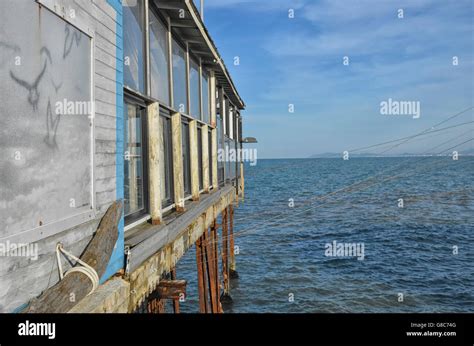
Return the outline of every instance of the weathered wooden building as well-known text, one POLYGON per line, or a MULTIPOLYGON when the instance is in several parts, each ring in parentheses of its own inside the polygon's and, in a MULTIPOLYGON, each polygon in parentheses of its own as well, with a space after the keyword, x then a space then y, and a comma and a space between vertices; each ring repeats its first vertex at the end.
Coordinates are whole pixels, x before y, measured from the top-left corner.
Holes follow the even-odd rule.
POLYGON ((201 312, 222 312, 219 301, 221 290, 227 291, 233 256, 232 218, 234 205, 243 193, 243 167, 240 161, 218 160, 219 148, 241 148, 243 103, 193 1, 189 0, 19 0, 0 2, 0 141, 3 153, 0 162, 0 312, 29 311, 133 312, 145 301, 149 311, 159 311, 162 299, 174 299, 175 306, 186 284, 175 277, 174 266, 186 250, 195 244, 201 312), (123 209, 118 224, 113 226, 114 242, 112 252, 92 259, 88 253, 104 214, 115 201, 122 201, 123 209), (62 304, 58 298, 52 305, 32 308, 30 302, 57 287, 63 271, 72 268, 83 268, 67 274, 63 279, 79 276, 86 289, 68 292, 68 302, 62 304), (84 260, 85 264, 78 263, 71 254, 84 260), (94 282, 94 272, 99 275, 99 283, 94 282))

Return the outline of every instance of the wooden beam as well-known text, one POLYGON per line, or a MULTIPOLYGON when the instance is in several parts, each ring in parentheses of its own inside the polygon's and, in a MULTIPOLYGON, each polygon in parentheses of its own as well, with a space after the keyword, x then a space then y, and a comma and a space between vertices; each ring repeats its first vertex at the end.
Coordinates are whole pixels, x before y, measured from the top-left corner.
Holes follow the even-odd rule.
POLYGON ((201 45, 205 45, 205 42, 198 37, 193 38, 189 37, 182 37, 182 40, 188 43, 201 45))
POLYGON ((174 193, 175 198, 176 210, 178 212, 185 212, 184 204, 185 206, 184 195, 184 186, 183 165, 182 146, 182 142, 181 113, 174 113, 171 118, 172 134, 173 169, 174 193))
MULTIPOLYGON (((87 276, 79 272, 72 272, 61 280, 55 285, 43 292, 43 294, 37 298, 33 299, 23 312, 31 313, 63 313, 67 312, 90 292, 92 288, 92 282, 87 276), (70 299, 73 295, 74 299, 70 299)), ((122 200, 113 202, 106 212, 102 219, 96 232, 80 258, 85 263, 94 268, 100 278, 105 272, 116 243, 118 238, 118 224, 121 218, 123 206, 122 200)))
POLYGON ((184 3, 177 1, 173 2, 167 1, 166 2, 160 1, 156 1, 154 2, 158 9, 169 10, 179 10, 185 8, 184 3))
MULTIPOLYGON (((199 50, 193 49, 191 50, 193 54, 197 55, 206 56, 212 56, 212 54, 210 52, 206 51, 199 50)), ((186 41, 189 43, 192 43, 188 41, 186 41)))
POLYGON ((171 26, 173 27, 192 28, 196 27, 196 25, 194 21, 185 19, 172 19, 171 22, 171 26))
POLYGON ((163 133, 161 128, 161 124, 159 112, 159 103, 152 103, 147 107, 148 121, 147 120, 148 128, 148 139, 149 143, 148 148, 149 187, 150 211, 152 224, 157 225, 161 223, 162 219, 162 207, 161 184, 163 183, 161 175, 160 163, 164 156, 162 144, 163 140, 163 133))
POLYGON ((197 124, 197 120, 191 120, 189 123, 190 152, 190 161, 191 181, 191 185, 192 201, 199 201, 199 190, 200 192, 199 183, 200 185, 199 178, 199 174, 198 145, 199 145, 198 141, 197 124))
POLYGON ((174 299, 179 300, 181 294, 186 294, 186 287, 187 283, 186 280, 161 280, 158 285, 156 289, 157 293, 159 299, 174 299))
POLYGON ((209 136, 208 129, 209 129, 208 125, 203 125, 201 129, 202 147, 201 146, 202 152, 202 163, 203 185, 203 189, 205 193, 209 193, 210 189, 209 172, 210 167, 209 166, 209 136))
POLYGON ((212 148, 212 167, 209 169, 212 169, 212 185, 214 190, 220 189, 219 188, 218 177, 217 158, 218 160, 217 149, 217 128, 213 128, 211 132, 211 136, 212 136, 211 140, 212 148))

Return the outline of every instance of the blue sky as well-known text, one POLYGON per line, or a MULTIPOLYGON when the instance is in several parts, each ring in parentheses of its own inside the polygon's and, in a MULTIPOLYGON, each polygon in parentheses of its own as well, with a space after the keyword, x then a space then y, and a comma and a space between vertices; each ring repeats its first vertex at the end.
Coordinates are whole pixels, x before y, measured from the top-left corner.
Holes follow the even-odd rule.
MULTIPOLYGON (((336 152, 373 144, 419 132, 457 112, 473 106, 473 61, 474 53, 473 22, 474 2, 470 0, 443 1, 437 0, 205 0, 205 22, 222 56, 247 107, 244 113, 244 135, 258 137, 258 158, 308 157, 313 154, 336 152), (418 120, 408 116, 385 116, 380 114, 380 103, 389 99, 420 102, 421 115, 418 120), (294 104, 295 113, 288 112, 288 104, 294 104), (453 56, 458 56, 459 64, 453 67, 453 56), (240 65, 234 66, 234 56, 239 56, 240 65), (343 65, 343 56, 349 57, 349 65, 343 65), (398 9, 403 9, 403 19, 398 18, 398 9), (294 18, 289 18, 289 9, 294 9, 294 18)), ((460 128, 406 144, 390 152, 423 152, 446 140, 457 136, 464 138, 473 137, 471 124, 460 128)), ((472 109, 446 125, 474 120, 472 109)))

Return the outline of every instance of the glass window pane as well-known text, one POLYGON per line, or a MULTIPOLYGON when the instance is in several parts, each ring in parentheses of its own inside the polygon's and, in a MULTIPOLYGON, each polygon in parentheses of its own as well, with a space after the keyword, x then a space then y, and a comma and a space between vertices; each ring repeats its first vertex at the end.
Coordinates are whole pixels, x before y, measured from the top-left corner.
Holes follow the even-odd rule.
POLYGON ((209 103, 209 82, 208 75, 204 72, 203 71, 202 78, 202 102, 203 108, 202 106, 203 111, 202 120, 207 123, 211 122, 210 121, 209 108, 210 110, 209 103))
POLYGON ((171 133, 171 121, 169 118, 161 116, 160 119, 163 133, 162 140, 160 144, 160 151, 163 155, 163 160, 160 160, 160 170, 162 181, 161 187, 162 199, 162 206, 166 207, 172 204, 173 200, 172 171, 171 133))
POLYGON ((200 101, 199 78, 199 65, 190 59, 190 76, 189 74, 190 82, 190 91, 191 115, 197 119, 201 119, 200 110, 200 101))
POLYGON ((140 92, 144 93, 145 86, 144 71, 144 53, 143 44, 144 12, 143 1, 139 0, 124 0, 123 13, 124 57, 124 84, 129 87, 140 92))
POLYGON ((182 113, 188 114, 187 103, 186 73, 185 51, 178 44, 174 39, 172 43, 173 84, 174 99, 174 103, 173 107, 178 111, 182 113))
POLYGON ((191 183, 190 160, 190 151, 189 128, 189 124, 183 122, 182 127, 182 147, 183 165, 184 175, 183 173, 184 183, 184 190, 186 196, 191 194, 191 183))
POLYGON ((126 110, 124 116, 124 159, 125 157, 124 174, 125 179, 124 184, 125 201, 124 205, 125 211, 125 216, 132 214, 144 208, 144 181, 143 156, 142 129, 142 123, 143 111, 138 106, 126 103, 126 110))
POLYGON ((150 11, 149 19, 150 23, 150 66, 151 72, 150 76, 151 80, 151 96, 157 99, 166 105, 169 105, 169 101, 170 97, 169 92, 169 79, 168 62, 169 58, 167 40, 167 30, 160 20, 150 11))
POLYGON ((229 111, 228 124, 229 122, 229 138, 234 138, 233 133, 234 115, 234 113, 233 108, 230 108, 229 111))

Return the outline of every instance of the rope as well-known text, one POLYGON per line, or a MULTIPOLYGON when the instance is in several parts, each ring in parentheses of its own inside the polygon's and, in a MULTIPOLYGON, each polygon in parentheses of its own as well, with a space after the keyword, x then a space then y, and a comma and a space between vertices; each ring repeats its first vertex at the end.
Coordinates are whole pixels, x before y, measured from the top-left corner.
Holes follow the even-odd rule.
POLYGON ((84 274, 89 278, 92 283, 92 288, 88 295, 94 292, 97 288, 99 284, 99 278, 98 274, 95 269, 80 259, 64 249, 61 243, 57 243, 56 252, 59 272, 61 280, 66 276, 74 272, 78 272, 84 274), (72 267, 64 274, 61 262, 60 254, 61 252, 67 257, 74 260, 82 266, 72 267))

